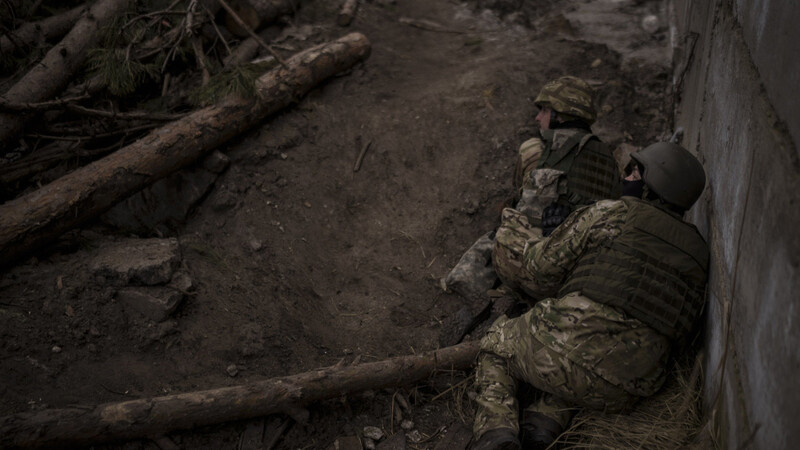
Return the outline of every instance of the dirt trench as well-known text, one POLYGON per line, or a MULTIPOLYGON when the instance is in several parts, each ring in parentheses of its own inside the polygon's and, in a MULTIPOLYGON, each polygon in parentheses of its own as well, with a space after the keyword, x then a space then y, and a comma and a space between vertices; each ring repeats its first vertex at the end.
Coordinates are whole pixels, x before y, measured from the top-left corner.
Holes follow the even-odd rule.
MULTIPOLYGON (((99 222, 69 235, 40 255, 0 274, 0 415, 78 404, 93 404, 233 385, 355 360, 366 362, 438 348, 443 323, 465 304, 457 295, 443 292, 439 281, 477 237, 496 226, 502 202, 510 195, 515 152, 520 143, 535 134, 533 97, 542 83, 566 73, 583 77, 596 87, 601 115, 593 130, 611 145, 645 145, 671 131, 666 26, 645 32, 640 21, 650 13, 666 23, 659 1, 606 0, 557 2, 542 0, 525 2, 363 1, 349 30, 337 26, 335 2, 307 1, 298 10, 292 25, 306 31, 307 45, 339 37, 351 29, 364 33, 373 44, 370 59, 316 89, 294 106, 222 149, 232 162, 187 220, 165 233, 179 242, 179 269, 193 281, 181 306, 165 320, 151 320, 126 308, 119 299, 119 289, 91 267, 97 250, 128 237, 99 222), (353 167, 366 147, 358 171, 353 167)), ((361 434, 364 426, 377 426, 389 434, 400 430, 393 416, 393 391, 381 391, 313 406, 306 424, 291 424, 275 448, 329 448, 337 438, 361 434)), ((410 448, 434 448, 444 427, 471 422, 467 373, 445 373, 426 382, 399 392, 412 403, 410 418, 423 443, 409 438, 410 448)), ((238 422, 171 434, 180 448, 235 448, 251 422, 238 422)), ((158 448, 152 441, 141 440, 95 448, 158 448)))

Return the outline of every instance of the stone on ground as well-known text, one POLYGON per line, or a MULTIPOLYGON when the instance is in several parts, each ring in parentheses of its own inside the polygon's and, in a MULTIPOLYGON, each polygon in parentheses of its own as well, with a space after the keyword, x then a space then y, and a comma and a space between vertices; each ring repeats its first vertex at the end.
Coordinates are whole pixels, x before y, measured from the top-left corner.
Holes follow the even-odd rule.
POLYGON ((180 304, 184 297, 183 293, 172 288, 161 286, 148 287, 129 287, 120 289, 117 293, 116 299, 128 309, 135 311, 147 318, 156 322, 160 322, 167 319, 177 308, 180 304))
POLYGON ((129 284, 151 286, 169 283, 180 261, 178 240, 174 238, 166 239, 151 238, 145 239, 127 238, 122 240, 103 245, 97 252, 90 266, 96 280, 117 286, 123 286, 129 284))

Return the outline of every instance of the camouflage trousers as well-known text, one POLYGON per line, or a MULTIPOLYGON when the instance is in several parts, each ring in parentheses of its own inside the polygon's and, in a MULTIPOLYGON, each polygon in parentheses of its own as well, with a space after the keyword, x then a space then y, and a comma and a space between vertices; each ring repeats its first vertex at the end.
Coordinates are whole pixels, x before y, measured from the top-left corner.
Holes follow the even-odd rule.
POLYGON ((526 383, 543 394, 538 400, 526 407, 525 411, 538 412, 554 420, 566 429, 577 408, 587 408, 618 412, 635 403, 638 397, 630 394, 593 373, 584 369, 546 346, 533 337, 532 333, 538 325, 532 310, 513 320, 502 316, 493 324, 481 342, 475 380, 477 411, 473 429, 476 440, 487 431, 498 428, 510 428, 519 433, 519 401, 517 397, 519 383, 526 383))
POLYGON ((525 268, 523 261, 523 252, 528 241, 532 245, 542 239, 542 233, 541 228, 534 225, 526 215, 515 209, 506 208, 502 211, 501 224, 496 232, 495 242, 492 252, 492 258, 495 270, 501 281, 513 289, 523 292, 532 297, 536 297, 532 288, 535 284, 530 274, 525 268))

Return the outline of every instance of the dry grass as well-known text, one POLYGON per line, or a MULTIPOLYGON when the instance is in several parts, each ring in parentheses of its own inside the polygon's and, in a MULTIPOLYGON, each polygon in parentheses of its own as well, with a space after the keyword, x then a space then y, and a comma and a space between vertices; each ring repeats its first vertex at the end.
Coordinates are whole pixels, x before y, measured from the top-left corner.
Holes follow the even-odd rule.
POLYGON ((656 395, 642 400, 629 412, 622 414, 609 414, 588 410, 579 412, 573 420, 571 427, 561 435, 552 448, 565 449, 676 449, 691 448, 697 450, 714 449, 713 445, 702 439, 701 433, 703 422, 701 403, 702 375, 698 356, 693 367, 689 362, 676 366, 663 387, 656 395))
MULTIPOLYGON (((697 450, 716 450, 720 448, 712 442, 712 436, 704 429, 705 421, 702 410, 702 395, 703 377, 700 355, 689 355, 674 366, 663 387, 656 395, 643 399, 631 410, 625 413, 613 414, 583 409, 574 418, 571 425, 550 448, 554 450, 575 449, 629 449, 662 450, 686 449, 697 450)), ((451 380, 451 387, 423 401, 446 400, 446 408, 452 416, 470 428, 474 418, 475 410, 473 385, 474 381, 474 371, 451 380)))

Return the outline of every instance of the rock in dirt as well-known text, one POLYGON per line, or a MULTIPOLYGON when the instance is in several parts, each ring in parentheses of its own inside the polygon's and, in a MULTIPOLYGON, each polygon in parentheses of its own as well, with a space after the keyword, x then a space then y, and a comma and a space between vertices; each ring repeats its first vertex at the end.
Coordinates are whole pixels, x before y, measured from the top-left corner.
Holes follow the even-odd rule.
POLYGON ((172 288, 160 286, 153 287, 132 287, 120 289, 117 293, 116 299, 128 309, 136 311, 147 318, 156 322, 160 322, 165 320, 177 309, 184 297, 183 293, 172 288))
POLYGON ((359 438, 355 436, 346 436, 337 438, 334 442, 327 450, 362 450, 363 448, 361 442, 359 438))
POLYGON ((180 261, 178 240, 174 238, 166 239, 151 238, 145 239, 128 238, 104 245, 98 250, 90 266, 95 278, 116 286, 135 284, 149 286, 165 284, 170 281, 180 261))
POLYGON ((181 292, 186 293, 192 289, 194 285, 192 280, 190 276, 186 271, 182 270, 177 270, 172 276, 168 286, 181 292))
POLYGON ((659 28, 659 21, 657 16, 653 15, 648 15, 642 18, 642 28, 648 33, 653 34, 657 32, 659 28))
POLYGON ((220 174, 227 169, 230 164, 230 158, 226 155, 219 151, 215 150, 207 157, 202 161, 203 168, 211 172, 216 174, 220 174))
POLYGON ((364 437, 377 441, 381 440, 384 436, 384 432, 380 428, 372 426, 364 427, 363 432, 364 437))

